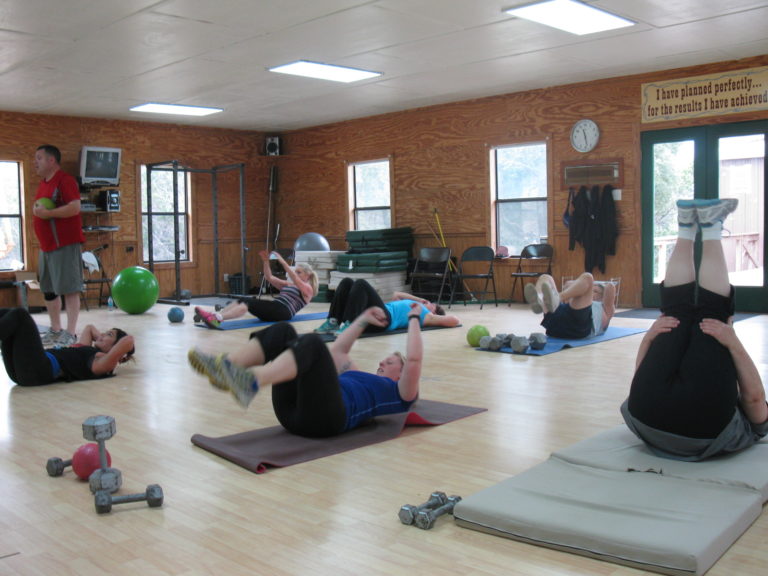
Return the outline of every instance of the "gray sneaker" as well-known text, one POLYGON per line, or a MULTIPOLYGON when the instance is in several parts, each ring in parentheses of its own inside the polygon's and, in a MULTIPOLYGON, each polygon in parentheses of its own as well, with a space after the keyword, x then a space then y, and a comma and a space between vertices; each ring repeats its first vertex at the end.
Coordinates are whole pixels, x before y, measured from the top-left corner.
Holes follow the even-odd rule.
POLYGON ((224 356, 219 356, 217 360, 218 375, 222 382, 225 382, 238 403, 246 409, 257 393, 259 388, 258 383, 254 375, 246 369, 236 365, 231 362, 224 356))
POLYGON ((72 346, 77 343, 77 338, 74 334, 70 333, 66 330, 62 329, 57 338, 55 343, 55 347, 64 348, 72 346))
POLYGON ((46 332, 41 335, 41 340, 44 348, 50 348, 54 347, 58 345, 58 340, 66 330, 53 331, 50 327, 46 332))
POLYGON ((227 383, 221 380, 218 360, 224 355, 216 356, 204 353, 196 348, 188 350, 188 360, 192 368, 197 372, 207 377, 212 385, 220 390, 229 391, 230 389, 227 383))
POLYGON ((543 310, 541 299, 536 289, 535 284, 531 283, 527 283, 524 288, 524 296, 526 301, 531 307, 532 312, 536 314, 541 314, 543 310))
POLYGON ((728 198, 723 199, 703 200, 699 200, 696 206, 697 217, 701 227, 710 227, 716 222, 724 222, 728 215, 734 211, 738 205, 738 199, 728 198))

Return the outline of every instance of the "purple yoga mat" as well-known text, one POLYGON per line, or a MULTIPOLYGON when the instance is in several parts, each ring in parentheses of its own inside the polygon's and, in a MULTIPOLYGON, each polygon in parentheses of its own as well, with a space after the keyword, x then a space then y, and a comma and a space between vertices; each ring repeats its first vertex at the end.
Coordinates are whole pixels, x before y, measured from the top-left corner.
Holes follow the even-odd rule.
POLYGON ((419 400, 411 407, 411 412, 377 417, 368 424, 331 438, 307 438, 291 434, 279 425, 217 438, 194 434, 190 440, 197 446, 258 474, 266 472, 269 467, 283 467, 339 453, 396 438, 406 426, 437 426, 485 411, 487 409, 427 400, 419 400))

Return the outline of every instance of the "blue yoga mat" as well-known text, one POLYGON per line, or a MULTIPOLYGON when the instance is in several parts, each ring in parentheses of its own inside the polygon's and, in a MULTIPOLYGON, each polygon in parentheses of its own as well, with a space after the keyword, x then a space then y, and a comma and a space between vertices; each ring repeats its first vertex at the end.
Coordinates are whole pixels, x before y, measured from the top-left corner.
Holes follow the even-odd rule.
MULTIPOLYGON (((498 352, 512 354, 518 354, 540 356, 551 354, 569 348, 580 347, 642 333, 648 331, 644 328, 625 328, 609 326, 605 333, 599 336, 581 339, 563 339, 551 337, 547 337, 547 342, 544 348, 540 350, 534 350, 529 348, 523 353, 517 353, 508 347, 501 348, 498 352)), ((475 350, 486 352, 491 352, 490 350, 479 348, 475 350)))
MULTIPOLYGON (((231 330, 260 327, 275 324, 275 322, 271 322, 263 321, 257 318, 248 318, 246 319, 231 320, 222 322, 217 330, 231 330)), ((327 312, 296 314, 289 322, 296 322, 314 320, 327 319, 327 312)), ((197 327, 210 329, 208 326, 202 323, 196 324, 197 327)))

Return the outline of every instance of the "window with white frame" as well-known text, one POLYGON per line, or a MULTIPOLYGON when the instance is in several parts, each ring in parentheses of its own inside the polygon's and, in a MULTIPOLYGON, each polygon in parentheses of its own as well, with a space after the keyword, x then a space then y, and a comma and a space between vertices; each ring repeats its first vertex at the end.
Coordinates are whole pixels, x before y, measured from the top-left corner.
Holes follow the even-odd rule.
POLYGON ((24 255, 22 237, 22 221, 21 208, 22 204, 21 163, 13 161, 0 161, 0 270, 19 270, 24 268, 24 255))
POLYGON ((525 245, 545 242, 548 236, 547 219, 547 146, 545 142, 535 142, 494 148, 491 152, 491 164, 493 169, 494 185, 493 203, 497 246, 507 246, 510 254, 519 254, 525 245))
POLYGON ((390 176, 390 163, 388 159, 350 164, 349 171, 350 197, 353 219, 354 230, 371 230, 391 227, 391 199, 390 176))
POLYGON ((141 165, 141 193, 143 260, 149 262, 149 222, 152 226, 152 254, 154 262, 175 262, 174 218, 178 223, 179 261, 190 261, 189 238, 190 204, 189 198, 190 190, 190 174, 182 169, 177 170, 177 200, 174 208, 173 170, 165 167, 152 170, 151 197, 148 196, 147 175, 146 166, 141 165))

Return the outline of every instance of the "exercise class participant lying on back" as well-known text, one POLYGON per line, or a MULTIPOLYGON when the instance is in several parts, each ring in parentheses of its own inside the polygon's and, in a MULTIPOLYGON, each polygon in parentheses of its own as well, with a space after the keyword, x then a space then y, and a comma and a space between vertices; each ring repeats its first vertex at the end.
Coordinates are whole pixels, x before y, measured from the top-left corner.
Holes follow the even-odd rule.
POLYGON ((398 353, 390 354, 380 362, 375 374, 358 370, 350 355, 352 346, 368 325, 382 326, 387 319, 381 308, 371 308, 363 312, 329 347, 323 341, 320 335, 312 333, 298 336, 290 323, 279 323, 252 334, 247 344, 229 355, 210 356, 194 348, 188 352, 189 362, 196 371, 207 376, 214 387, 230 391, 241 405, 248 406, 260 386, 271 386, 273 408, 280 424, 292 434, 309 437, 329 437, 353 429, 379 415, 407 412, 418 396, 423 350, 419 321, 419 304, 413 303, 409 317, 405 357, 398 353))
POLYGON ((309 264, 301 264, 291 267, 277 251, 271 253, 283 268, 288 279, 283 279, 273 275, 269 264, 270 254, 264 250, 259 253, 262 260, 264 277, 270 285, 279 290, 278 296, 271 300, 262 300, 258 298, 242 298, 229 303, 220 312, 210 312, 195 306, 195 312, 206 325, 217 329, 222 321, 243 317, 247 311, 264 322, 289 321, 317 295, 319 286, 317 274, 309 264))
POLYGON ((130 359, 135 351, 133 337, 116 328, 101 332, 90 324, 85 327, 78 342, 71 346, 46 350, 43 346, 37 325, 28 312, 22 308, 0 309, 0 337, 3 360, 7 372, 11 380, 21 386, 33 386, 49 384, 59 381, 88 380, 110 377, 117 365, 130 359))
POLYGON ((730 284, 721 238, 723 220, 737 207, 737 201, 732 199, 678 201, 679 234, 661 285, 661 315, 644 337, 638 351, 635 373, 628 398, 621 406, 621 412, 628 427, 658 455, 679 460, 698 461, 723 453, 739 451, 750 446, 768 434, 768 409, 764 387, 758 370, 733 329, 734 289, 730 284), (702 234, 702 253, 697 291, 694 258, 694 242, 698 227, 702 234))
POLYGON ((387 317, 384 325, 369 324, 365 331, 369 333, 393 331, 407 328, 413 302, 419 304, 419 321, 422 326, 434 326, 451 327, 458 326, 460 322, 456 316, 446 314, 444 309, 436 303, 432 303, 425 299, 403 292, 394 292, 392 301, 385 304, 375 289, 364 279, 353 280, 347 276, 338 283, 329 311, 328 318, 315 332, 324 333, 343 331, 359 315, 370 307, 377 307, 382 309, 387 317))
POLYGON ((541 275, 535 284, 526 284, 524 291, 525 297, 533 312, 545 314, 540 324, 545 328, 548 336, 566 339, 579 339, 602 335, 608 327, 615 312, 616 289, 613 283, 599 283, 594 280, 592 274, 585 272, 574 280, 564 283, 563 291, 558 293, 554 279, 548 274, 541 275))

